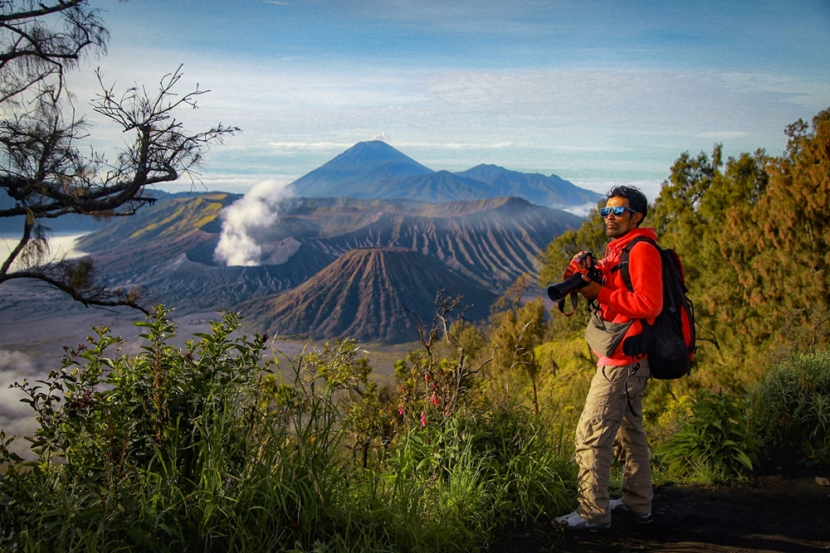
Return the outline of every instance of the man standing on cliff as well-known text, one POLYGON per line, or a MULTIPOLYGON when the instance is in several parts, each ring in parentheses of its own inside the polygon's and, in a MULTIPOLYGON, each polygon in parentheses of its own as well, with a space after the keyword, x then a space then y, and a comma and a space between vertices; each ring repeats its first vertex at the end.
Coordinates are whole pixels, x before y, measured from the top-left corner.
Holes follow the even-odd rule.
MULTIPOLYGON (((639 522, 651 522, 652 485, 648 446, 643 427, 642 399, 650 372, 647 358, 634 358, 623 353, 623 341, 642 332, 641 318, 652 322, 661 311, 663 302, 662 263, 658 249, 646 241, 640 241, 629 250, 629 270, 633 292, 624 284, 620 263, 623 250, 636 237, 648 237, 656 243, 657 237, 654 229, 638 227, 647 214, 648 201, 637 188, 621 186, 608 191, 606 207, 601 209, 607 235, 611 240, 603 260, 595 263, 603 277, 602 284, 592 281, 579 291, 589 300, 596 300, 598 307, 586 330, 586 340, 599 357, 597 372, 592 381, 576 434, 576 460, 579 467, 578 486, 578 509, 572 513, 555 519, 556 524, 572 529, 598 531, 611 528, 611 511, 624 511, 639 522), (625 456, 621 499, 610 500, 608 489, 615 436, 622 446, 625 456)), ((588 256, 569 269, 588 269, 595 261, 588 256)))

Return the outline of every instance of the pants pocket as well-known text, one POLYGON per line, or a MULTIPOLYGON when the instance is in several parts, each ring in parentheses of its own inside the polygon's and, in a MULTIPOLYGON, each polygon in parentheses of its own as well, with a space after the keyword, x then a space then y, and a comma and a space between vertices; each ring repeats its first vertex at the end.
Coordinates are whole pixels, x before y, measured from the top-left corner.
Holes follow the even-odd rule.
POLYGON ((589 415, 586 412, 586 419, 581 426, 581 441, 585 446, 594 448, 611 447, 622 420, 622 410, 604 404, 596 407, 589 415))

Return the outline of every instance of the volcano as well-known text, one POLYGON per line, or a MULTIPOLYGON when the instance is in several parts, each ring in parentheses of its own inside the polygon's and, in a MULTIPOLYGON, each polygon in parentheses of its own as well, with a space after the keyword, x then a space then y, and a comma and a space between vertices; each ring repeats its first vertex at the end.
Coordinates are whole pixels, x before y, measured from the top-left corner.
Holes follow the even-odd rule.
POLYGON ((497 299, 496 295, 472 284, 435 259, 419 252, 403 248, 379 247, 354 249, 345 254, 297 288, 279 295, 247 302, 240 308, 243 314, 253 326, 278 335, 305 335, 315 339, 327 339, 349 337, 362 341, 379 341, 385 343, 403 343, 418 340, 416 318, 429 323, 434 316, 436 296, 441 291, 444 297, 463 296, 462 304, 469 306, 465 314, 467 320, 479 320, 488 317, 490 305, 497 299))

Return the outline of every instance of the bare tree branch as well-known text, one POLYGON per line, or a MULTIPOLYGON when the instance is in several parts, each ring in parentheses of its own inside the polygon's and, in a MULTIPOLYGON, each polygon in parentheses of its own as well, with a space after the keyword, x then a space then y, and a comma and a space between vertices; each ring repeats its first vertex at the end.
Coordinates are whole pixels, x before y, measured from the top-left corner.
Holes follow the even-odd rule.
POLYGON ((130 215, 156 199, 145 192, 147 186, 175 181, 185 175, 196 180, 206 149, 240 129, 220 124, 204 132, 189 132, 175 116, 178 109, 197 107, 197 98, 208 91, 197 89, 181 95, 174 90, 182 77, 181 67, 161 78, 155 91, 136 84, 119 95, 114 85, 106 86, 100 70, 96 72, 102 90, 91 103, 94 111, 121 126, 124 132, 132 134, 132 140, 110 160, 91 149, 89 154, 82 154, 78 145, 89 136, 89 125, 82 119, 64 116, 64 108, 72 102, 64 82, 64 71, 75 68, 86 51, 105 52, 109 34, 87 0, 53 0, 43 3, 32 0, 0 0, 0 107, 9 106, 0 122, 0 193, 12 200, 0 209, 0 218, 23 216, 25 221, 21 240, 0 267, 0 283, 13 279, 26 278, 42 281, 64 291, 85 305, 136 305, 135 292, 107 291, 102 283, 94 283, 92 261, 62 262, 39 267, 30 262, 49 247, 41 220, 76 214, 104 218, 130 215), (13 272, 14 261, 24 261, 30 268, 13 272), (81 274, 90 278, 78 280, 81 274))

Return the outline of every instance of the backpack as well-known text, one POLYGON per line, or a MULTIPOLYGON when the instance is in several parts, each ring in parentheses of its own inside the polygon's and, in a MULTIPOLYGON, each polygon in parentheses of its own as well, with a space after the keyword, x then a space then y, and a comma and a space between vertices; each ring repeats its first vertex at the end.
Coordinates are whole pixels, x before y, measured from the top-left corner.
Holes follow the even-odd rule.
POLYGON ((641 319, 643 330, 641 334, 626 339, 623 343, 623 353, 637 359, 647 355, 651 375, 656 379, 677 379, 689 373, 696 349, 696 337, 693 305, 687 296, 684 272, 678 255, 671 249, 661 249, 654 240, 644 237, 636 237, 623 250, 620 263, 611 270, 622 270, 621 276, 628 290, 634 292, 628 265, 630 251, 638 242, 646 241, 652 244, 660 254, 662 262, 663 297, 663 309, 655 319, 654 324, 649 324, 646 319, 641 319))

